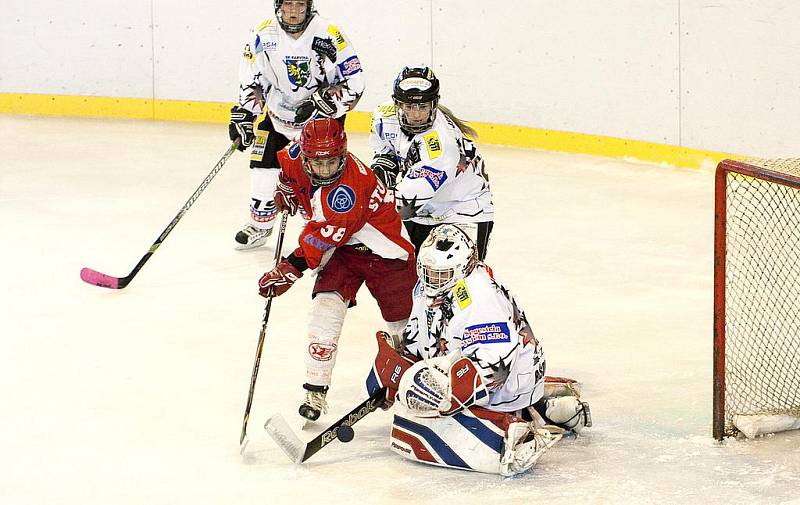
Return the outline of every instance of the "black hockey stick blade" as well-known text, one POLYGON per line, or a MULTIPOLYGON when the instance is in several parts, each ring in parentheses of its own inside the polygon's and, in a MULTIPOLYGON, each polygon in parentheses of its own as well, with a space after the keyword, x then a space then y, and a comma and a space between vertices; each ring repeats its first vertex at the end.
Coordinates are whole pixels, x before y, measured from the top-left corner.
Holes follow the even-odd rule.
POLYGON ((292 461, 299 464, 304 462, 338 437, 338 429, 343 425, 352 426, 368 414, 381 407, 385 403, 386 387, 378 390, 371 396, 353 409, 347 414, 322 432, 308 443, 303 443, 280 414, 276 414, 267 420, 264 427, 267 432, 292 461))

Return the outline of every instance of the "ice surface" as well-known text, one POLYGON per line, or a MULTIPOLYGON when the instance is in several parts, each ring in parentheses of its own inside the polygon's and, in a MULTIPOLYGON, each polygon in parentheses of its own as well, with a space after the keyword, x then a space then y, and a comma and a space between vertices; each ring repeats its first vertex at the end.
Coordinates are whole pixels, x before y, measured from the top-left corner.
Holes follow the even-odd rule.
MULTIPOLYGON (((332 443, 302 466, 293 465, 262 429, 265 420, 278 411, 289 417, 301 402, 306 315, 312 279, 307 276, 273 304, 249 428, 251 443, 242 458, 238 442, 264 302, 257 294, 257 278, 271 265, 273 249, 235 252, 233 236, 247 218, 249 178, 246 156, 237 152, 127 289, 109 290, 85 284, 78 276, 83 266, 117 277, 128 273, 229 146, 226 126, 0 116, 0 217, 1 235, 0 354, 0 503, 12 505, 89 504, 120 505, 338 503, 355 499, 360 503, 705 503, 796 503, 800 481, 800 434, 790 432, 748 441, 714 442, 711 436, 712 253, 712 173, 597 158, 483 146, 499 211, 487 262, 517 291, 547 352, 549 374, 577 377, 584 383, 584 398, 591 403, 595 426, 578 439, 563 439, 526 475, 511 479, 436 468, 403 461, 387 449, 388 412, 376 411, 357 424, 351 444, 332 443)), ((362 400, 362 382, 370 364, 380 320, 376 305, 364 291, 346 319, 325 425, 335 420, 362 400)), ((350 136, 355 154, 370 159, 365 135, 350 136)), ((296 243, 299 219, 290 220, 286 247, 296 243)))

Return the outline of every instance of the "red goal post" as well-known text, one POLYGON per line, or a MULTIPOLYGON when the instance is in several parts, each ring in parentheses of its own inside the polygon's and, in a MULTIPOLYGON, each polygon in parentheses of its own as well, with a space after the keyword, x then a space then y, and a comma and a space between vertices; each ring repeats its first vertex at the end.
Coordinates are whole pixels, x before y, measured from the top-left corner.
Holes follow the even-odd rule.
POLYGON ((713 436, 719 440, 740 432, 750 437, 765 433, 800 428, 800 158, 767 160, 723 161, 717 167, 715 185, 714 325, 713 436))

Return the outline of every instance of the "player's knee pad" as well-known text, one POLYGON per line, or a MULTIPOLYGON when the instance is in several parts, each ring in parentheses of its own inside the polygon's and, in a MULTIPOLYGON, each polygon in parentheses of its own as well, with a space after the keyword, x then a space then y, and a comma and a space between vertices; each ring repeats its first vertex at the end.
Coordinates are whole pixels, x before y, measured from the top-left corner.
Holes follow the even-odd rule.
POLYGON ((579 401, 581 400, 575 396, 561 396, 544 400, 544 414, 546 418, 556 425, 575 432, 580 433, 584 427, 591 427, 592 423, 591 419, 591 415, 588 403, 579 401))
POLYGON ((277 187, 280 169, 276 168, 253 168, 251 171, 251 203, 250 208, 252 221, 257 228, 264 229, 268 229, 272 227, 277 211, 274 201, 274 194, 277 187))
POLYGON ((308 383, 326 386, 330 384, 332 371, 335 364, 338 342, 347 308, 347 303, 335 292, 323 292, 316 295, 313 299, 308 328, 308 345, 305 360, 308 383))

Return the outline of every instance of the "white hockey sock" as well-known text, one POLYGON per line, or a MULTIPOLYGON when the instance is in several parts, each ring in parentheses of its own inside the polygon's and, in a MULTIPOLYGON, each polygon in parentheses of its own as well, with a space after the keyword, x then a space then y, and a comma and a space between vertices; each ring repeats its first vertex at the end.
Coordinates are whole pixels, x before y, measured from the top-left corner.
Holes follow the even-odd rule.
POLYGON ((332 292, 318 293, 314 298, 312 304, 308 330, 308 344, 305 357, 307 384, 322 386, 329 386, 336 358, 338 342, 348 304, 336 293, 332 292))
POLYGON ((250 224, 255 227, 262 230, 267 230, 272 228, 277 214, 274 201, 274 193, 277 187, 280 169, 276 168, 251 168, 251 185, 250 224))

